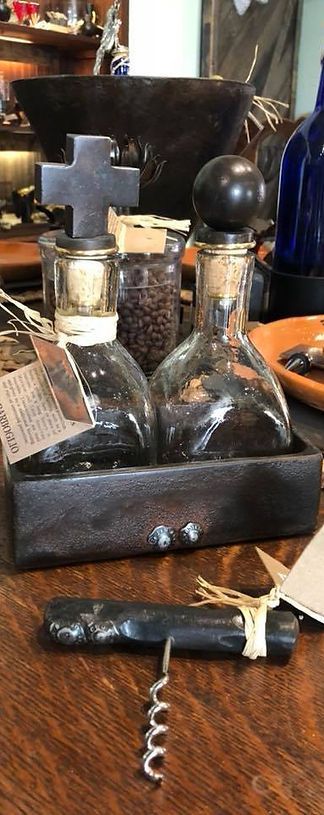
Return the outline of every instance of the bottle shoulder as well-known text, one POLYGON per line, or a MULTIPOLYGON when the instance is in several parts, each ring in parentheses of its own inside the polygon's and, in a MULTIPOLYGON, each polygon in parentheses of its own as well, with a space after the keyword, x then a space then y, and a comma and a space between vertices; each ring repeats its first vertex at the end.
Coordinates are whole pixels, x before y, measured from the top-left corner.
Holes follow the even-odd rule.
POLYGON ((117 398, 124 398, 128 401, 134 398, 139 401, 149 400, 149 392, 147 380, 143 372, 137 363, 124 347, 116 340, 109 343, 103 343, 85 348, 72 347, 72 354, 87 385, 98 393, 108 394, 117 398))
POLYGON ((279 384, 263 359, 258 353, 246 335, 226 343, 212 340, 204 335, 196 332, 188 340, 176 349, 159 367, 153 376, 150 385, 152 398, 156 405, 163 402, 177 404, 223 401, 227 399, 232 403, 251 400, 263 410, 273 403, 286 412, 285 401, 279 384))
POLYGON ((324 109, 315 110, 315 111, 303 121, 292 135, 287 143, 283 156, 283 168, 286 161, 300 156, 306 160, 317 159, 323 160, 324 167, 324 109))

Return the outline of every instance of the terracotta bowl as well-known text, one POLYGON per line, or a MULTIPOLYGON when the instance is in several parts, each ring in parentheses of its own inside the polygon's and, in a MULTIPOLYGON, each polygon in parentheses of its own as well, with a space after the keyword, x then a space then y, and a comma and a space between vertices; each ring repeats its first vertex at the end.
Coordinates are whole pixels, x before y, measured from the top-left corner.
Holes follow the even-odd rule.
POLYGON ((258 326, 250 332, 250 338, 256 347, 270 365, 278 377, 285 391, 296 398, 324 412, 324 370, 313 368, 308 375, 302 376, 287 370, 279 360, 281 354, 297 345, 303 345, 324 347, 324 315, 303 317, 294 317, 258 326))

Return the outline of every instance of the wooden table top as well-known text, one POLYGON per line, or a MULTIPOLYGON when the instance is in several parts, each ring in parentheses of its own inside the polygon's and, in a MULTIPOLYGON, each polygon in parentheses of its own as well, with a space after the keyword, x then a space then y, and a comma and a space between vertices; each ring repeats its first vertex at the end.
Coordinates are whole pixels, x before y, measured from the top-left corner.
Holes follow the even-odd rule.
MULTIPOLYGON (((271 587, 252 543, 153 558, 149 557, 17 574, 1 546, 1 610, 0 683, 1 703, 0 752, 0 815, 199 815, 324 815, 324 630, 316 623, 305 624, 297 648, 288 664, 276 664, 261 659, 254 663, 244 658, 206 659, 196 656, 171 657, 170 682, 162 697, 171 704, 168 717, 169 731, 166 739, 165 782, 157 789, 141 775, 140 764, 148 689, 157 676, 158 655, 115 652, 97 655, 45 648, 38 634, 45 603, 56 594, 191 603, 197 574, 224 586, 261 591, 271 587)), ((307 538, 263 544, 264 549, 290 567, 307 542, 307 538)), ((5 543, 3 491, 0 496, 1 541, 5 543)), ((324 522, 324 500, 320 518, 324 522)))

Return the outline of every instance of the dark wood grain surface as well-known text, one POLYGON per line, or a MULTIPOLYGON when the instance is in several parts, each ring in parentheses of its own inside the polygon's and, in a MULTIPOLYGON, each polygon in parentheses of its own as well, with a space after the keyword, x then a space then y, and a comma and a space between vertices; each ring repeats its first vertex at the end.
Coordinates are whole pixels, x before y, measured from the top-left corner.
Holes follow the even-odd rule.
MULTIPOLYGON (((140 763, 148 688, 156 677, 158 654, 111 653, 96 655, 46 648, 38 633, 46 600, 57 594, 191 603, 196 575, 227 586, 263 590, 271 586, 252 545, 242 545, 169 555, 159 559, 150 557, 26 573, 16 573, 6 551, 1 491, 1 602, 0 693, 1 718, 0 735, 0 815, 203 815, 324 815, 324 723, 323 700, 324 678, 324 629, 314 623, 305 626, 290 664, 281 665, 260 660, 254 664, 244 659, 205 659, 189 656, 171 658, 171 678, 163 697, 171 703, 165 767, 166 779, 161 788, 155 788, 141 776, 140 763)), ((264 544, 263 548, 289 566, 307 543, 308 538, 264 544)), ((320 518, 324 521, 324 502, 320 518)))

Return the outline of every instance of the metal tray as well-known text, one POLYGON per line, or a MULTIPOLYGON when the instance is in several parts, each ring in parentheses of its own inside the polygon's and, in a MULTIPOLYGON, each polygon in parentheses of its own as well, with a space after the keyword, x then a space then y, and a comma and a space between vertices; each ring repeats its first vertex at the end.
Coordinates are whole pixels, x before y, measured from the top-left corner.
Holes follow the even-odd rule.
POLYGON ((35 568, 77 562, 126 557, 155 552, 159 554, 182 549, 305 534, 314 530, 319 505, 322 456, 317 449, 295 435, 293 452, 282 456, 226 460, 180 465, 127 469, 105 472, 51 476, 22 475, 18 465, 6 467, 9 531, 12 540, 15 564, 20 568, 35 568))

